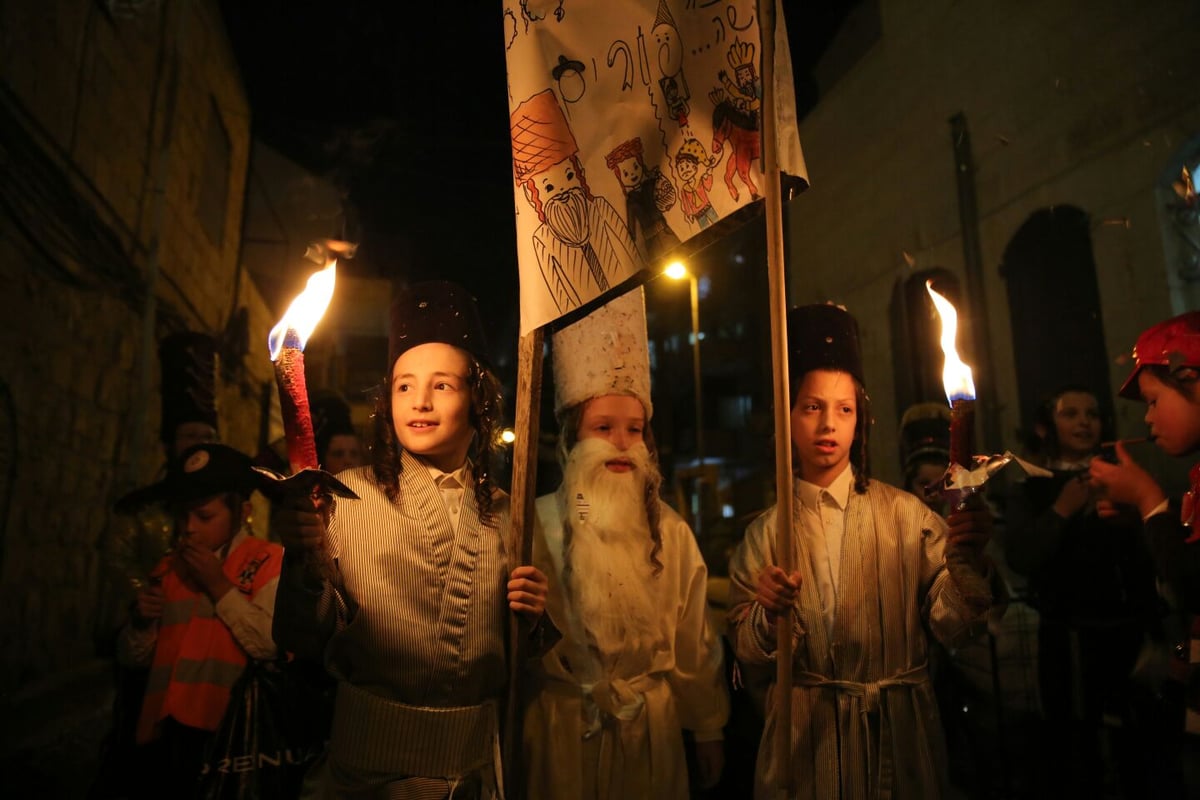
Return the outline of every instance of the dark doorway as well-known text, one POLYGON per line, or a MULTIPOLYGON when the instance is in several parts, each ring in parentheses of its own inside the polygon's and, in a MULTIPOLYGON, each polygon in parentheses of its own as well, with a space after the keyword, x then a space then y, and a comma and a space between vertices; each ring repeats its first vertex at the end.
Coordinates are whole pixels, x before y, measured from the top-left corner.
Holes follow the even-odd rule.
POLYGON ((1044 397, 1062 385, 1078 384, 1091 388, 1098 397, 1104 417, 1111 419, 1113 408, 1109 380, 1109 368, 1090 235, 1089 215, 1072 206, 1058 206, 1036 211, 1016 232, 1005 250, 999 274, 1006 280, 1022 428, 1025 432, 1031 429, 1035 410, 1044 397))

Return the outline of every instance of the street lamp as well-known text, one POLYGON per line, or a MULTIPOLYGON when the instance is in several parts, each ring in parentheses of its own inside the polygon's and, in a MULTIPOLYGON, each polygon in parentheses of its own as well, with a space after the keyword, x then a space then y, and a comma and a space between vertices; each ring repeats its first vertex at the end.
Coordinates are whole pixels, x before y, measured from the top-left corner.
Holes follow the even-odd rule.
POLYGON ((700 340, 698 282, 696 276, 688 270, 682 262, 674 261, 665 268, 664 274, 675 281, 688 279, 690 286, 691 321, 693 358, 693 372, 695 401, 696 447, 698 463, 703 466, 704 462, 704 447, 700 355, 700 340))

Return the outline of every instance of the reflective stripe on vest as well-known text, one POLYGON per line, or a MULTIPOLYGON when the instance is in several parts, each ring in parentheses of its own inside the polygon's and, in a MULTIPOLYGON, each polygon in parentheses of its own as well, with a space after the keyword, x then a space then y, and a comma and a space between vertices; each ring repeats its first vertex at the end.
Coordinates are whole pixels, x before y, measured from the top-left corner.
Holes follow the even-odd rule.
MULTIPOLYGON (((169 716, 188 726, 205 730, 216 730, 228 704, 232 687, 244 670, 248 658, 228 628, 216 615, 212 601, 201 591, 191 590, 173 570, 167 572, 163 581, 165 604, 146 693, 137 729, 137 742, 144 743, 158 737, 160 721, 169 716)), ((239 591, 251 598, 267 583, 279 576, 282 559, 282 547, 248 536, 223 563, 223 572, 239 591)))

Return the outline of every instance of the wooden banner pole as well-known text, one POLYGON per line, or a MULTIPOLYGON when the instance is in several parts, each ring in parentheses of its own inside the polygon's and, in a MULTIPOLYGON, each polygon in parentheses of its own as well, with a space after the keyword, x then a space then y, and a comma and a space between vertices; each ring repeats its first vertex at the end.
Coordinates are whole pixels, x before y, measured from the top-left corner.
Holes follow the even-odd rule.
MULTIPOLYGON (((782 199, 775 114, 775 54, 776 0, 758 0, 762 57, 763 102, 761 108, 761 127, 765 199, 767 262, 769 274, 770 328, 772 351, 776 484, 776 563, 786 574, 793 572, 793 507, 790 420, 791 403, 788 374, 786 317, 787 313, 786 270, 783 234, 782 199)), ((790 612, 779 615, 776 625, 775 747, 775 761, 779 771, 779 794, 790 798, 794 792, 791 746, 793 645, 792 640, 793 616, 790 612)))
MULTIPOLYGON (((539 328, 519 338, 517 384, 514 426, 515 437, 513 449, 511 495, 511 552, 517 565, 529 565, 532 560, 532 534, 535 512, 537 461, 542 386, 544 331, 539 328)), ((522 774, 522 749, 521 680, 523 676, 529 627, 516 613, 510 613, 509 628, 509 682, 503 734, 503 769, 507 800, 520 800, 524 796, 522 774)))

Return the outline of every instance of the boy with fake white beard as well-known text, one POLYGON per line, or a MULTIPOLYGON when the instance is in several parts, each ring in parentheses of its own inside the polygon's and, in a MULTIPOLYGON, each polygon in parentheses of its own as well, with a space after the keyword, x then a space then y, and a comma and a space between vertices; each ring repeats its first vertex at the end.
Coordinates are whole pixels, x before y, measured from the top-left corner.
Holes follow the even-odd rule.
POLYGON ((944 742, 927 665, 928 633, 950 645, 969 633, 991 604, 990 567, 982 553, 991 532, 988 511, 957 511, 944 521, 912 494, 868 479, 865 453, 871 417, 864 385, 857 322, 843 308, 824 303, 793 309, 788 316, 788 364, 792 398, 791 427, 795 455, 793 565, 790 576, 777 565, 774 506, 753 522, 731 560, 730 639, 739 662, 747 667, 774 669, 777 615, 791 611, 794 649, 791 721, 778 720, 774 681, 770 686, 756 776, 755 797, 772 797, 783 769, 791 772, 796 798, 856 800, 869 797, 923 800, 944 796, 947 782, 944 742), (779 764, 774 735, 778 724, 791 725, 791 755, 779 764))
POLYGON ((706 621, 707 571, 688 525, 657 497, 661 481, 648 422, 652 410, 643 295, 638 288, 553 336, 556 413, 561 425, 559 452, 565 475, 560 490, 537 500, 538 531, 534 541, 534 563, 551 576, 546 608, 565 638, 530 671, 524 726, 527 792, 531 800, 689 797, 682 728, 694 731, 700 784, 715 785, 723 765, 722 729, 730 712, 720 647, 706 621))

